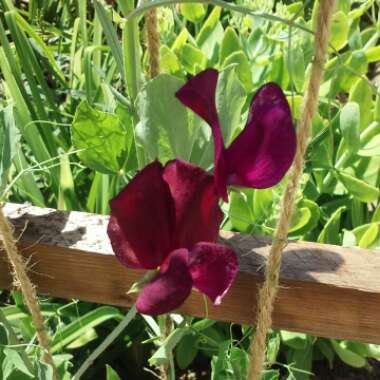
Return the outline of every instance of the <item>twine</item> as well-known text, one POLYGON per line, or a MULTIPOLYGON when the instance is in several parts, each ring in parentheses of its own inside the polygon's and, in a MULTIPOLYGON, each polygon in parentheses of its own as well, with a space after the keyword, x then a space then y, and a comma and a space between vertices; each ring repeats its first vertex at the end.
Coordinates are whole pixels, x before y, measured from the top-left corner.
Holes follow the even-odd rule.
POLYGON ((38 341, 43 353, 42 358, 44 362, 52 366, 53 370, 53 380, 57 379, 56 369, 53 360, 52 354, 49 345, 49 338, 44 323, 43 317, 40 309, 35 287, 27 275, 26 265, 24 259, 18 252, 15 239, 13 235, 13 229, 11 225, 4 214, 2 206, 0 206, 0 231, 2 243, 12 267, 12 273, 15 283, 20 287, 26 304, 31 314, 32 319, 37 335, 38 341))
POLYGON ((150 78, 154 78, 159 74, 160 70, 160 56, 159 54, 160 44, 157 21, 157 9, 154 8, 146 12, 145 17, 146 27, 147 43, 147 47, 149 59, 149 72, 150 78))
POLYGON ((258 380, 264 365, 266 350, 266 339, 268 331, 272 324, 272 316, 273 306, 278 289, 282 254, 295 207, 295 201, 299 186, 304 164, 304 157, 310 134, 312 118, 317 108, 319 90, 324 70, 324 66, 332 15, 335 7, 335 0, 320 0, 318 11, 314 46, 315 54, 311 69, 311 73, 306 94, 303 100, 301 118, 298 131, 296 156, 293 165, 281 204, 281 211, 270 251, 266 268, 264 284, 259 292, 257 310, 257 329, 250 348, 250 363, 248 380, 258 380))

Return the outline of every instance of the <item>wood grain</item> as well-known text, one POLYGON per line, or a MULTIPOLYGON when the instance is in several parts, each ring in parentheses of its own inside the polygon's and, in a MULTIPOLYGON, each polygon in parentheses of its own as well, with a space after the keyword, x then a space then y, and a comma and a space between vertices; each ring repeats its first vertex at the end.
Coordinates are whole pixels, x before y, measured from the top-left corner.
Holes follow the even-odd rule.
MULTIPOLYGON (((275 305, 274 318, 274 327, 288 330, 304 332, 324 337, 347 339, 376 343, 380 343, 380 325, 378 321, 380 313, 380 252, 304 242, 290 242, 284 253, 281 277, 281 288, 275 305)), ((30 274, 40 293, 55 297, 83 300, 129 307, 135 301, 125 293, 140 276, 143 272, 125 268, 114 258, 106 233, 108 217, 80 212, 64 212, 51 209, 43 209, 26 205, 7 204, 4 209, 20 236, 20 247, 24 255, 29 258, 30 274)), ((256 289, 262 278, 262 273, 269 242, 266 238, 223 232, 220 239, 233 246, 239 257, 240 272, 232 288, 219 307, 209 303, 207 316, 203 297, 195 290, 180 309, 181 313, 218 320, 249 324, 255 320, 256 289)), ((0 288, 8 288, 12 285, 8 266, 4 254, 0 251, 0 288)))

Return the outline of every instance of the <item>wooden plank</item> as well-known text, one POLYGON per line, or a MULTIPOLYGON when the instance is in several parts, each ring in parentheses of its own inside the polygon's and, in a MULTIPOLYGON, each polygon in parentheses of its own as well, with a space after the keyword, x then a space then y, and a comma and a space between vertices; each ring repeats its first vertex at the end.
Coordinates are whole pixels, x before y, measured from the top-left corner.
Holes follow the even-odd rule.
MULTIPOLYGON (((358 340, 380 344, 380 325, 377 320, 380 313, 380 252, 303 242, 290 242, 284 252, 281 279, 281 287, 275 306, 273 327, 304 332, 324 337, 358 340)), ((108 217, 78 212, 64 212, 51 209, 43 209, 26 205, 7 204, 4 209, 18 232, 23 231, 20 243, 24 255, 30 259, 30 273, 40 293, 56 297, 70 298, 129 307, 134 300, 126 292, 143 272, 125 268, 114 258, 106 233, 108 217)), ((268 249, 268 242, 266 238, 222 232, 222 237, 237 250, 240 263, 240 272, 232 288, 219 307, 209 303, 207 316, 203 297, 195 290, 178 312, 195 316, 247 324, 253 323, 255 319, 256 289, 262 278, 262 271, 268 249)), ((8 289, 11 285, 8 265, 2 252, 3 258, 0 262, 0 287, 8 289)))

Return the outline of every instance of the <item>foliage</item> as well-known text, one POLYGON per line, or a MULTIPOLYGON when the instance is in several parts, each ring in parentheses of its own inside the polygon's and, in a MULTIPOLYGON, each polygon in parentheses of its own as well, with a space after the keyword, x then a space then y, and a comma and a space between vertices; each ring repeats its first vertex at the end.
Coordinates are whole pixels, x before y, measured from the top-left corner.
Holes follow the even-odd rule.
MULTIPOLYGON (((186 110, 173 95, 188 76, 210 66, 222 70, 216 97, 224 139, 229 144, 245 124, 249 102, 255 90, 265 82, 274 81, 286 92, 295 119, 299 121, 301 101, 312 57, 314 2, 239 0, 224 7, 189 3, 158 8, 160 40, 161 75, 150 81, 146 76, 147 63, 142 18, 125 18, 134 7, 132 0, 114 2, 70 0, 29 1, 16 8, 11 0, 0 0, 0 188, 2 200, 29 201, 37 205, 104 213, 109 213, 108 202, 144 164, 157 157, 162 161, 179 156, 208 169, 212 167, 213 155, 210 130, 197 116, 186 110), (267 12, 259 17, 251 12, 267 12)), ((330 49, 318 112, 313 121, 313 132, 295 215, 290 233, 291 238, 367 248, 380 248, 379 168, 380 164, 380 93, 373 81, 373 67, 380 59, 379 32, 379 8, 374 0, 341 0, 334 16, 330 49)), ((243 379, 247 366, 247 349, 251 328, 172 315, 173 332, 163 341, 164 322, 148 317, 138 317, 115 344, 87 374, 88 378, 142 378, 150 375, 145 371, 135 372, 146 366, 167 363, 178 371, 194 368, 207 357, 212 379, 243 379)), ((54 357, 62 379, 69 379, 84 359, 111 330, 123 314, 117 308, 49 299, 41 302, 53 339, 54 357)), ((369 358, 380 359, 380 349, 375 345, 319 338, 285 331, 272 331, 266 357, 273 367, 264 373, 264 379, 309 379, 314 360, 325 360, 331 368, 338 359, 353 367, 369 367, 369 358)), ((0 371, 3 379, 51 379, 51 369, 40 361, 33 325, 19 294, 3 292, 0 316, 0 371)), ((263 190, 232 189, 225 213, 224 228, 249 233, 271 235, 275 225, 283 183, 271 189, 263 190)))

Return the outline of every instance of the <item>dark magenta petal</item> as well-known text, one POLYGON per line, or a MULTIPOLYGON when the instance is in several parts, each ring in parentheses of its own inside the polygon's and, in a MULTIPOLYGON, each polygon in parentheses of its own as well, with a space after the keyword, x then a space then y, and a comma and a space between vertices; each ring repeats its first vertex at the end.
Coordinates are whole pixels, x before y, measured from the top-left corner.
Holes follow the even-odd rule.
POLYGON ((214 69, 206 69, 192 78, 182 87, 177 91, 176 96, 182 103, 202 118, 211 126, 214 143, 215 168, 214 169, 215 181, 218 193, 223 199, 227 200, 227 191, 226 187, 227 175, 225 168, 224 153, 224 145, 219 121, 216 108, 215 96, 218 77, 218 71, 214 69))
POLYGON ((188 249, 179 249, 170 253, 166 267, 155 279, 146 285, 140 293, 137 300, 136 305, 138 312, 150 315, 157 315, 167 313, 179 307, 190 294, 192 286, 192 279, 188 267, 188 249))
POLYGON ((134 252, 131 248, 122 231, 119 225, 116 217, 111 215, 108 226, 107 231, 108 235, 110 239, 113 250, 120 261, 126 266, 130 268, 143 268, 143 267, 138 260, 134 252))
POLYGON ((228 178, 228 184, 233 185, 256 188, 267 188, 275 185, 283 178, 293 161, 296 149, 296 135, 292 120, 290 109, 287 100, 280 87, 272 82, 261 87, 256 94, 251 103, 248 120, 245 128, 226 151, 225 158, 227 164, 228 178))
POLYGON ((223 245, 210 243, 202 243, 197 244, 189 254, 189 267, 193 282, 193 286, 205 294, 216 304, 220 304, 223 297, 227 292, 232 284, 238 272, 238 261, 235 252, 223 245))
POLYGON ((108 227, 108 231, 115 254, 121 262, 128 266, 135 267, 139 266, 148 269, 156 269, 173 249, 173 238, 175 230, 175 208, 168 184, 164 180, 162 176, 164 170, 161 164, 156 161, 147 166, 137 174, 125 188, 110 202, 111 210, 111 221, 108 227))
POLYGON ((203 71, 193 77, 183 86, 176 92, 176 96, 183 104, 191 109, 211 126, 219 123, 216 107, 215 96, 218 77, 218 71, 210 68, 203 71))
POLYGON ((175 247, 191 249, 196 243, 203 241, 210 242, 215 242, 218 236, 220 223, 222 222, 223 216, 218 204, 218 197, 215 187, 213 177, 202 169, 184 161, 178 160, 174 160, 167 163, 165 167, 163 177, 168 184, 175 204, 176 218, 175 247))

